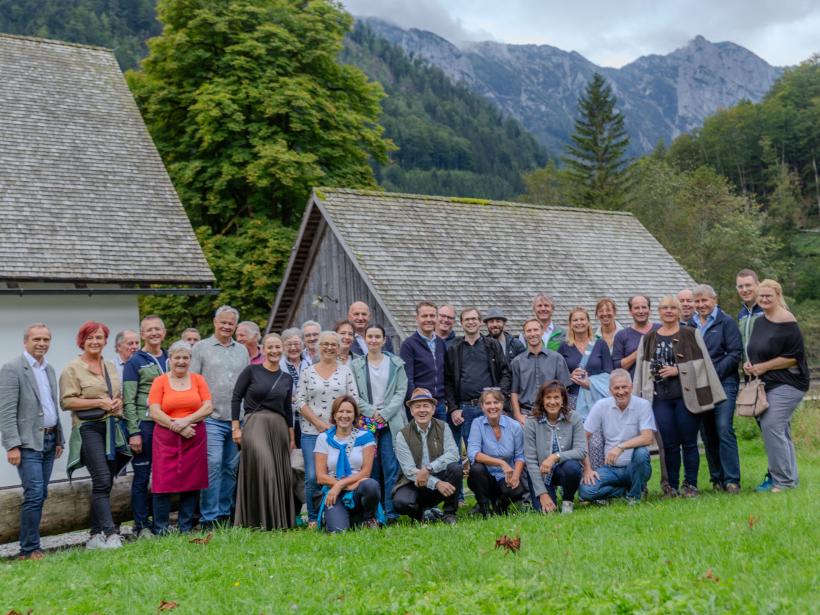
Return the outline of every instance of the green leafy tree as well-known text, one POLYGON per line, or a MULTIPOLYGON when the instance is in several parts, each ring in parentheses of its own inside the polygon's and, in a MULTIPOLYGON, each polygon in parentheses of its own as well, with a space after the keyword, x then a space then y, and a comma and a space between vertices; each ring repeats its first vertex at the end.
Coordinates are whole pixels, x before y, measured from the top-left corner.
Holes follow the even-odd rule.
POLYGON ((213 311, 221 304, 229 304, 238 308, 242 319, 255 321, 262 326, 266 323, 272 302, 287 265, 296 232, 293 228, 283 226, 280 222, 259 217, 241 221, 234 234, 215 234, 207 227, 202 226, 197 229, 197 235, 207 260, 216 277, 221 293, 215 296, 180 297, 176 296, 142 296, 140 306, 142 314, 154 313, 162 315, 170 334, 179 335, 186 327, 199 326, 206 335, 211 325, 213 311))
POLYGON ((623 114, 615 109, 616 101, 611 89, 601 74, 595 73, 579 102, 579 115, 575 122, 575 130, 572 136, 572 142, 567 148, 568 156, 564 159, 573 188, 570 196, 575 206, 617 210, 624 209, 629 179, 628 164, 624 154, 630 142, 625 127, 623 114))
POLYGON ((336 62, 352 18, 335 3, 325 0, 161 0, 156 7, 164 32, 149 42, 150 54, 142 63, 140 71, 127 74, 129 83, 193 224, 206 225, 218 233, 233 229, 242 217, 277 216, 287 225, 299 214, 313 185, 324 184, 345 187, 376 187, 369 160, 385 160, 391 145, 378 122, 382 89, 356 68, 336 62))
POLYGON ((521 202, 551 205, 567 205, 571 194, 570 181, 565 170, 559 169, 554 160, 550 160, 546 166, 523 175, 522 179, 527 191, 516 199, 521 202))
POLYGON ((629 209, 697 281, 711 284, 716 289, 725 308, 732 309, 738 304, 734 285, 734 273, 740 269, 750 267, 767 276, 781 276, 787 265, 780 257, 781 244, 766 232, 767 218, 758 205, 747 197, 734 194, 729 180, 706 165, 690 172, 678 171, 665 161, 645 156, 635 167, 634 181, 629 194, 629 209))

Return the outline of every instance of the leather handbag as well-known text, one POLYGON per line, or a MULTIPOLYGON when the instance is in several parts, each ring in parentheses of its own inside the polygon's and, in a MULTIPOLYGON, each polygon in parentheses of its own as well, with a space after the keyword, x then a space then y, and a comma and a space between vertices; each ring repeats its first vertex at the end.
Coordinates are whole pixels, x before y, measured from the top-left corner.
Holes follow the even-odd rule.
MULTIPOLYGON (((89 420, 93 421, 102 419, 109 413, 105 409, 99 408, 90 409, 75 411, 77 418, 84 421, 89 420)), ((108 393, 110 398, 113 398, 112 384, 106 367, 104 362, 102 362, 103 372, 107 387, 108 393)))
POLYGON ((741 416, 754 418, 760 416, 768 409, 769 405, 766 395, 764 384, 759 378, 753 378, 741 386, 736 401, 736 412, 737 416, 741 416))

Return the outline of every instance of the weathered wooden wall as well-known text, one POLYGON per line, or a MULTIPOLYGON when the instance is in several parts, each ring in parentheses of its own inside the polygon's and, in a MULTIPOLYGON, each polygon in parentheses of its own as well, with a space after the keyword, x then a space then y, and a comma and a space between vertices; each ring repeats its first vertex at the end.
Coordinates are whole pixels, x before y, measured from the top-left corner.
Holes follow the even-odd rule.
POLYGON ((371 322, 385 327, 387 336, 393 338, 394 348, 398 349, 397 331, 392 327, 362 278, 331 229, 325 224, 318 238, 319 244, 301 295, 296 299, 294 312, 288 326, 297 326, 307 320, 314 320, 322 324, 323 328, 331 328, 336 321, 347 317, 348 307, 355 301, 363 301, 369 305, 371 310, 371 322), (325 297, 323 307, 317 308, 312 303, 317 296, 325 297))

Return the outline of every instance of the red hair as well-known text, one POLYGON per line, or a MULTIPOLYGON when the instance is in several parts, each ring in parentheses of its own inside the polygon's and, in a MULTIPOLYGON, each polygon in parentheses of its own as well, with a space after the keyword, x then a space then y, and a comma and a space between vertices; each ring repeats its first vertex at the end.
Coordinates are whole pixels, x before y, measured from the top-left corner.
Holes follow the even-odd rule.
POLYGON ((79 329, 76 340, 78 347, 83 351, 85 342, 91 334, 101 329, 104 334, 106 343, 110 332, 109 328, 104 323, 93 321, 86 321, 79 329))

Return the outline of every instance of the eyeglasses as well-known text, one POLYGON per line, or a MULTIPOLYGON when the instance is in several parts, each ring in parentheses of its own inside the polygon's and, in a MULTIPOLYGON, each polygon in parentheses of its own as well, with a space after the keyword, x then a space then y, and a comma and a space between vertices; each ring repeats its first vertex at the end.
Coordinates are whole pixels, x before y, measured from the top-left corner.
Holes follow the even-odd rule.
POLYGON ((339 345, 335 343, 320 343, 320 348, 330 349, 334 348, 338 348, 339 345))
POLYGON ((455 316, 451 316, 443 314, 439 314, 438 316, 441 320, 442 319, 450 321, 454 321, 455 320, 455 316))
POLYGON ((487 391, 501 391, 501 388, 499 387, 486 387, 482 389, 482 392, 487 391))

